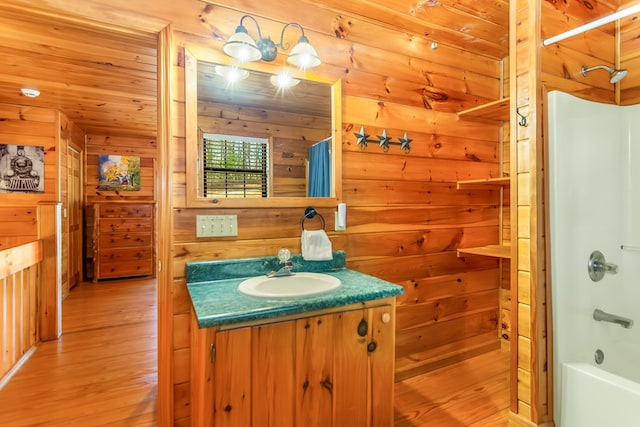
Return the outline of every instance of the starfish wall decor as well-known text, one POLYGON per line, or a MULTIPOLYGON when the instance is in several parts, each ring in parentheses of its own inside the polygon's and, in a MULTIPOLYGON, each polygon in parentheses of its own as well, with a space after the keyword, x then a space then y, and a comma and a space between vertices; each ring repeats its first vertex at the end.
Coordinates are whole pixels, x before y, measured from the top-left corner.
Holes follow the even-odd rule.
POLYGON ((378 143, 379 147, 383 147, 383 151, 386 152, 388 151, 390 145, 399 145, 401 149, 407 153, 411 151, 410 143, 413 139, 408 138, 406 131, 403 137, 398 138, 398 142, 392 141, 392 137, 388 137, 386 133, 386 129, 384 129, 381 135, 377 135, 377 139, 369 139, 370 134, 365 133, 364 126, 362 126, 359 132, 354 133, 357 139, 357 145, 360 145, 361 150, 365 150, 369 142, 373 143, 374 142, 378 143))

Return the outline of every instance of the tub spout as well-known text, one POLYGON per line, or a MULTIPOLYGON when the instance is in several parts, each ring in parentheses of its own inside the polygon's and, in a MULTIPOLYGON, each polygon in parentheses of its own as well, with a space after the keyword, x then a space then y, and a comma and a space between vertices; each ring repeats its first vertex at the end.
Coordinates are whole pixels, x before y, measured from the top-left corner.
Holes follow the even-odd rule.
POLYGON ((633 326, 633 320, 620 316, 613 314, 607 313, 599 309, 594 309, 593 316, 594 320, 614 323, 628 329, 633 326))

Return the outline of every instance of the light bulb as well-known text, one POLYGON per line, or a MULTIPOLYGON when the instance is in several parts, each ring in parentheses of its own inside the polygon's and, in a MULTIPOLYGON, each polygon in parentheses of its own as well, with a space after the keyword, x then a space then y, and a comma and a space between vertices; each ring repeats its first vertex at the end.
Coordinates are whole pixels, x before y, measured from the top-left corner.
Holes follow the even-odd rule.
POLYGON ((37 89, 27 88, 26 87, 21 89, 22 94, 27 97, 31 98, 35 98, 39 96, 41 94, 40 93, 37 89))
POLYGON ((301 81, 292 77, 287 70, 284 70, 275 75, 271 76, 270 81, 273 85, 281 89, 288 88, 292 87, 298 84, 301 81))
POLYGON ((215 68, 215 72, 219 75, 226 79, 228 83, 235 83, 242 80, 246 79, 249 75, 249 70, 239 68, 235 66, 229 66, 217 65, 215 68))

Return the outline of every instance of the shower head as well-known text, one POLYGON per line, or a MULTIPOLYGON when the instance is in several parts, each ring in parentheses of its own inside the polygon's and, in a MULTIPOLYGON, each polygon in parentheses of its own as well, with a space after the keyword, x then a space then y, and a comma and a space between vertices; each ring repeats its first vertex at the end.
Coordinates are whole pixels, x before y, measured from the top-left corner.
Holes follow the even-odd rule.
POLYGON ((626 69, 623 69, 619 70, 613 70, 613 71, 610 75, 610 80, 611 84, 619 82, 621 80, 627 75, 628 71, 626 69))
POLYGON ((615 84, 621 80, 627 75, 628 71, 625 69, 618 70, 604 65, 598 65, 590 67, 583 66, 581 70, 582 75, 586 77, 589 72, 598 69, 603 69, 607 71, 610 75, 610 83, 615 84))

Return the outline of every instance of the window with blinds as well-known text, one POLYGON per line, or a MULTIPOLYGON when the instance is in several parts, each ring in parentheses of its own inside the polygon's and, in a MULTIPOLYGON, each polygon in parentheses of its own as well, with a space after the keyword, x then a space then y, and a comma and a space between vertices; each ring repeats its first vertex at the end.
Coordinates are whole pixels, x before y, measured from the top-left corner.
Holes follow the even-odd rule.
POLYGON ((256 198, 267 197, 269 193, 268 182, 268 160, 269 143, 268 139, 204 133, 203 138, 203 197, 256 198))

